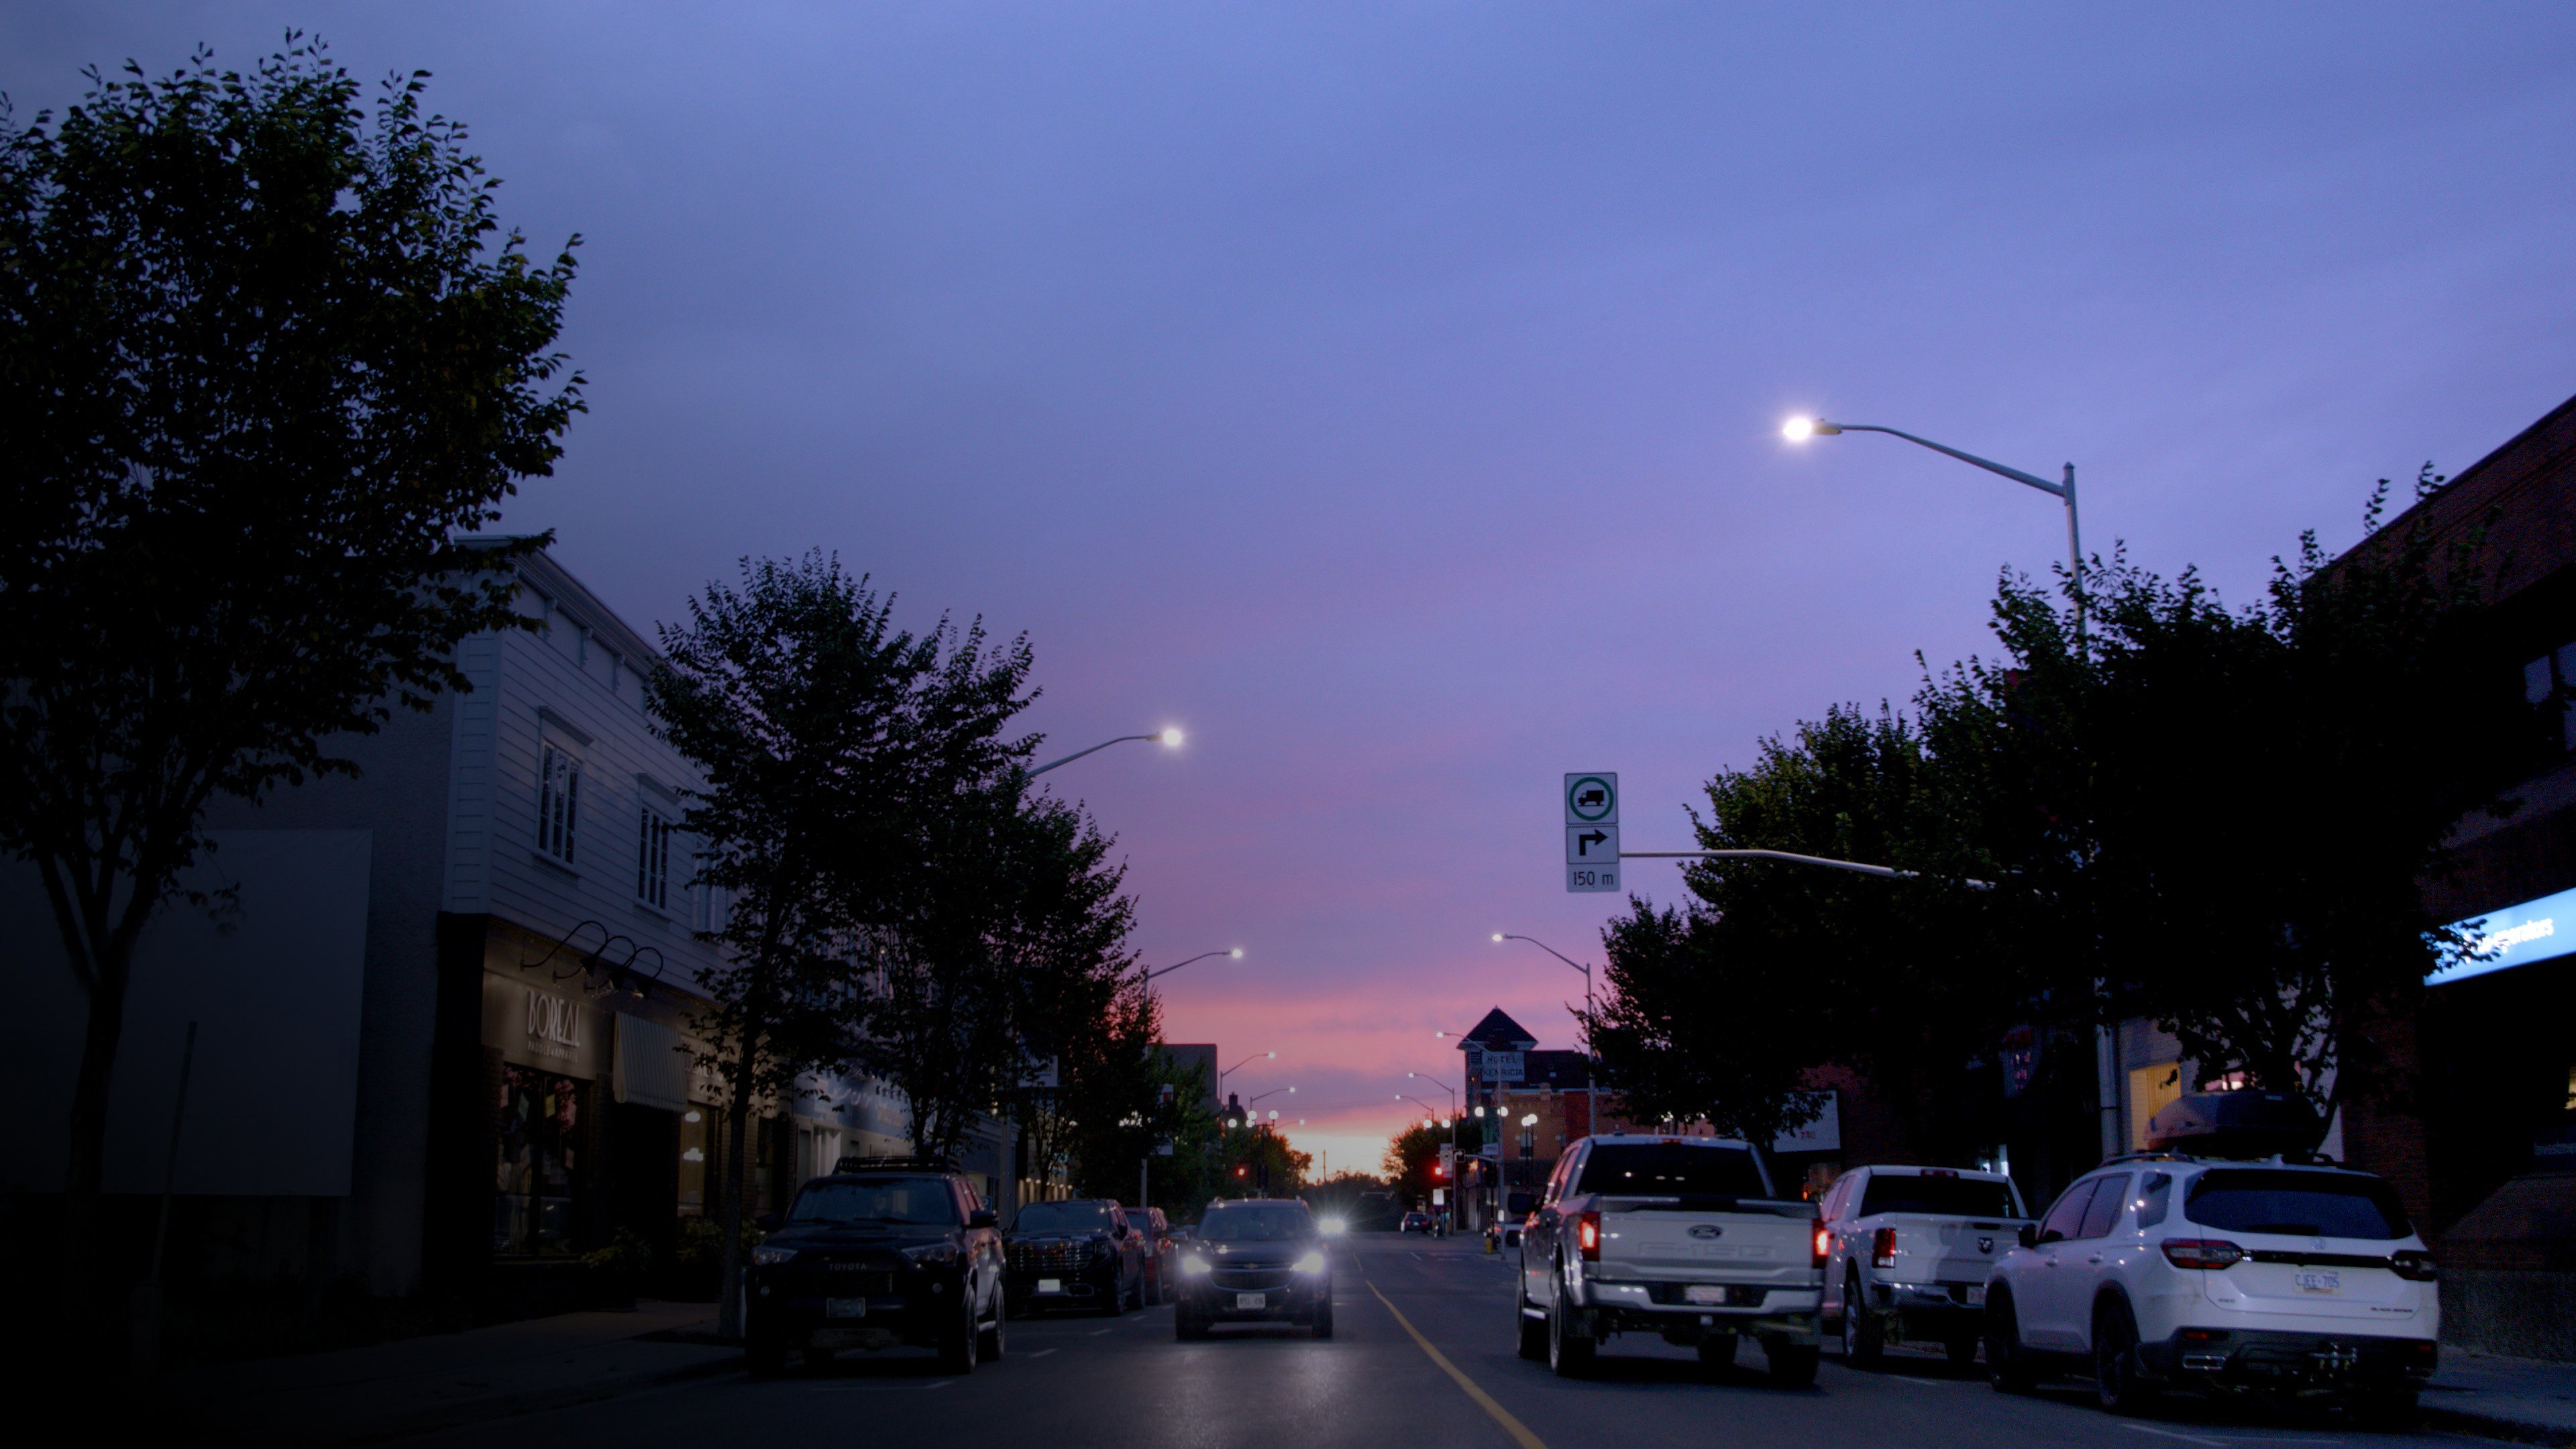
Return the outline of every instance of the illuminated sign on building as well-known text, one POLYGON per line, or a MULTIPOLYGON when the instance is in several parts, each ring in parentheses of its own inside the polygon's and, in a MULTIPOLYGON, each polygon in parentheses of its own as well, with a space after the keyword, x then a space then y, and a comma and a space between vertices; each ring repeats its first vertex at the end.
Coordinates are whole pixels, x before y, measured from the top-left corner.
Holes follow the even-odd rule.
POLYGON ((2485 959, 2463 959, 2426 977, 2427 985, 2441 985, 2483 974, 2576 953, 2576 889, 2549 895, 2453 924, 2469 937, 2472 950, 2485 959), (2556 918, 2566 915, 2570 928, 2563 933, 2557 929, 2556 918))

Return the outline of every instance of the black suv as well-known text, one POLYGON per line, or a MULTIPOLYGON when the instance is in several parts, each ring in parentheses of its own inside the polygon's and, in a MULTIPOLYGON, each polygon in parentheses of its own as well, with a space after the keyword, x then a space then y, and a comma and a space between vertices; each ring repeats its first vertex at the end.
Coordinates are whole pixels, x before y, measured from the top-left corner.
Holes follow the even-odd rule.
POLYGON ((1028 1204, 1019 1210, 1008 1244, 1007 1297, 1013 1311, 1023 1313, 1052 1307, 1083 1307, 1114 1315, 1130 1307, 1143 1308, 1145 1236, 1130 1227, 1117 1201, 1104 1199, 1074 1199, 1028 1204))
POLYGON ((766 1240, 754 1248, 747 1286, 747 1361, 753 1374, 776 1374, 792 1348, 801 1350, 808 1364, 820 1365, 841 1348, 882 1349, 900 1344, 933 1348, 949 1372, 970 1372, 979 1358, 999 1359, 1003 1352, 1003 1252, 994 1214, 984 1207, 967 1178, 941 1164, 914 1161, 844 1159, 835 1174, 806 1182, 783 1218, 765 1214, 766 1240))
POLYGON ((1305 1203, 1292 1200, 1242 1200, 1211 1203, 1181 1257, 1175 1331, 1181 1341, 1203 1338, 1213 1322, 1284 1321, 1309 1326, 1316 1338, 1331 1338, 1333 1326, 1330 1259, 1325 1239, 1305 1203))

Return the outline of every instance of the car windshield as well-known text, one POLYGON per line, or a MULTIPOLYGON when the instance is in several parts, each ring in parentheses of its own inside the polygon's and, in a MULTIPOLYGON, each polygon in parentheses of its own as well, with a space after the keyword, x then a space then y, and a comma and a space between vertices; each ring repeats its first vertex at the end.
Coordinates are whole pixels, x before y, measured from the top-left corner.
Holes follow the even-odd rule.
POLYGON ((1871 1216, 1886 1213, 1909 1213, 1975 1217, 2018 1217, 2006 1183, 1949 1176, 1871 1174, 1858 1216, 1871 1216))
POLYGON ((2408 1236, 2409 1223, 2390 1186, 2375 1178, 2308 1172, 2222 1169, 2206 1172, 2192 1184, 2184 1205, 2184 1218, 2201 1226, 2241 1232, 2386 1241, 2408 1236))
POLYGON ((1110 1209, 1096 1201, 1069 1201, 1033 1204, 1021 1209, 1017 1219, 1016 1230, 1022 1232, 1055 1232, 1105 1230, 1114 1225, 1110 1209))
POLYGON ((1150 1232, 1152 1228, 1151 1210, 1126 1210, 1125 1217, 1129 1226, 1141 1232, 1150 1232))
POLYGON ((959 1220, 955 1197, 947 1181, 936 1177, 892 1177, 859 1181, 829 1180, 810 1183, 797 1195, 787 1216, 788 1221, 842 1224, 872 1222, 956 1226, 959 1220))
POLYGON ((1579 1192, 1628 1196, 1696 1196, 1764 1198, 1768 1193, 1751 1151, 1740 1147, 1699 1146, 1674 1143, 1597 1144, 1581 1168, 1579 1192))
POLYGON ((1271 1241, 1303 1238, 1316 1235, 1317 1230, 1311 1215, 1302 1203, 1211 1207, 1202 1220, 1198 1236, 1211 1241, 1271 1241))

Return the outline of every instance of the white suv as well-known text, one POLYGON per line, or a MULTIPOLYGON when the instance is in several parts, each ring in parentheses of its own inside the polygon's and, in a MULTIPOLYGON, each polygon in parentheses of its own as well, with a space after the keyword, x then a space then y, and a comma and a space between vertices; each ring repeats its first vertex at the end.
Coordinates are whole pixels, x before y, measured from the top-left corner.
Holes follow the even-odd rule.
POLYGON ((2435 1366, 2439 1315, 2435 1265, 2387 1182, 2368 1174, 2289 1160, 2237 1161, 2153 1153, 2112 1159, 2072 1184, 1988 1278, 1984 1345, 1996 1389, 2019 1392, 2045 1371, 2090 1372, 2103 1407, 2126 1412, 2165 1385, 2343 1400, 2372 1418, 2403 1420, 2435 1366))

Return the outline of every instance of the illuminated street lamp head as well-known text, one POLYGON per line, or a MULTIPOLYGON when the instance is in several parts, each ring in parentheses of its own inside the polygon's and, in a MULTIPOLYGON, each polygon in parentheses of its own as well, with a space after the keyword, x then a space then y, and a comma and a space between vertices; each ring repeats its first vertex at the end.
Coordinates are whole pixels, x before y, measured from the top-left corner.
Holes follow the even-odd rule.
POLYGON ((1230 950, 1229 954, 1230 958, 1238 960, 1243 958, 1244 953, 1243 948, 1237 947, 1230 950))
POLYGON ((1787 419, 1782 428, 1783 437, 1794 442, 1802 442, 1814 436, 1838 435, 1843 430, 1838 426, 1819 418, 1800 416, 1787 419))
POLYGON ((1491 939, 1497 943, 1503 942, 1506 938, 1505 934, 1497 932, 1492 935, 1491 939))
POLYGON ((1183 732, 1177 727, 1166 727, 1159 735, 1160 742, 1168 747, 1177 748, 1183 743, 1184 737, 1183 732))

